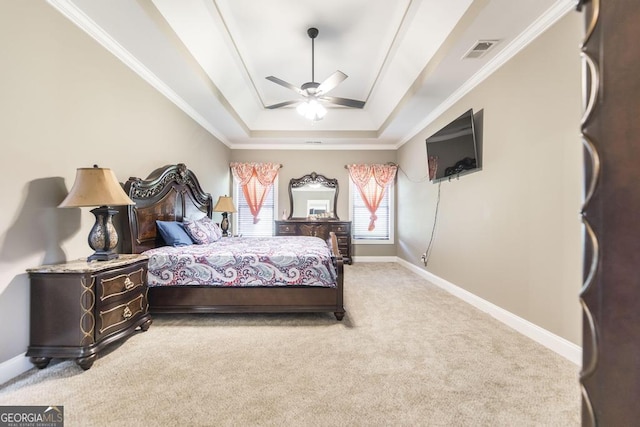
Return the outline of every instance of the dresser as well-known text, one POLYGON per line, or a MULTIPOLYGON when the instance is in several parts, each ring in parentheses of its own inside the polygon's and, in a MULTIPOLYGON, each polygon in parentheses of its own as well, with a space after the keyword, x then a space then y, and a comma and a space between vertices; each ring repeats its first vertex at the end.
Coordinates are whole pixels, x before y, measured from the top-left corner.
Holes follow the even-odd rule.
POLYGON ((148 310, 146 277, 148 260, 145 256, 134 254, 123 254, 113 260, 88 262, 84 259, 60 264, 42 266, 27 270, 30 278, 30 344, 26 354, 34 365, 41 369, 46 367, 52 358, 73 358, 85 371, 91 367, 100 351, 110 344, 128 337, 138 330, 146 331, 152 323, 148 310))
POLYGON ((351 249, 351 221, 323 220, 318 220, 312 221, 304 219, 292 219, 290 220, 282 220, 276 221, 276 236, 289 236, 293 235, 310 236, 316 236, 326 240, 329 238, 329 233, 334 232, 338 241, 338 247, 345 263, 351 264, 352 260, 351 249))

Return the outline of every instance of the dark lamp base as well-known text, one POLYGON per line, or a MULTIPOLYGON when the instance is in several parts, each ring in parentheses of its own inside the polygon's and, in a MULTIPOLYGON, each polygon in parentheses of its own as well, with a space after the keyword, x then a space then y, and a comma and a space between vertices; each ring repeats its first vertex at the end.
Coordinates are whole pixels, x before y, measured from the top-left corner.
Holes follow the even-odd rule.
POLYGON ((223 212, 222 215, 222 220, 220 226, 220 227, 222 231, 222 236, 224 237, 228 237, 228 231, 229 227, 228 214, 227 212, 223 212))
POLYGON ((88 260, 86 261, 106 261, 119 258, 119 254, 117 253, 109 252, 97 251, 86 259, 88 260))
POLYGON ((104 206, 90 210, 96 216, 96 221, 89 235, 88 240, 89 246, 96 252, 87 258, 87 261, 105 261, 115 259, 119 256, 115 250, 117 246, 118 236, 112 220, 113 215, 118 214, 117 210, 104 206))

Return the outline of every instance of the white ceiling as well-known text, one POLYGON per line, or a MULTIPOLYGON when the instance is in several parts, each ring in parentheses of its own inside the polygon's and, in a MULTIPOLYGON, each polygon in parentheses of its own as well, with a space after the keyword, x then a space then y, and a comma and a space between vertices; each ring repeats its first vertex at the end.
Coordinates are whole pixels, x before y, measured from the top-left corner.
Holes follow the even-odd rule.
POLYGON ((47 0, 57 9, 93 37, 230 148, 391 149, 399 147, 573 7, 573 0, 183 0, 47 0), (322 121, 312 122, 298 115, 293 106, 272 110, 264 106, 301 98, 295 92, 264 79, 268 76, 275 76, 298 87, 311 80, 311 40, 307 34, 308 27, 318 27, 319 34, 315 41, 315 81, 321 82, 338 69, 348 75, 329 95, 366 101, 363 110, 327 105, 328 113, 322 121), (480 59, 463 59, 464 54, 479 40, 499 40, 494 48, 480 59))

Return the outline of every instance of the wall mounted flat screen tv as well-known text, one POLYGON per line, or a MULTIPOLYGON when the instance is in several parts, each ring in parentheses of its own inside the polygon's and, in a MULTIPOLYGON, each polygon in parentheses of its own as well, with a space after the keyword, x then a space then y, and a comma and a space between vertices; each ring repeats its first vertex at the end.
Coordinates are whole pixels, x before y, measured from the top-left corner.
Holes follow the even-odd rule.
POLYGON ((430 137, 426 139, 429 175, 429 179, 434 182, 451 179, 480 170, 478 156, 476 132, 473 110, 470 109, 464 113, 430 137))

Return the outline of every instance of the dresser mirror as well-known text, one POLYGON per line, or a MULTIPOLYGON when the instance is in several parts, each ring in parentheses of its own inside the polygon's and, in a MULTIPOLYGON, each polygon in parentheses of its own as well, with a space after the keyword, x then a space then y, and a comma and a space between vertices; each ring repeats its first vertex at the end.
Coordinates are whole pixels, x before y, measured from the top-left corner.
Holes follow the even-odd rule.
POLYGON ((290 211, 288 219, 330 219, 335 220, 339 219, 336 213, 336 208, 338 192, 338 184, 337 179, 332 179, 314 172, 297 179, 291 179, 289 183, 290 211))

